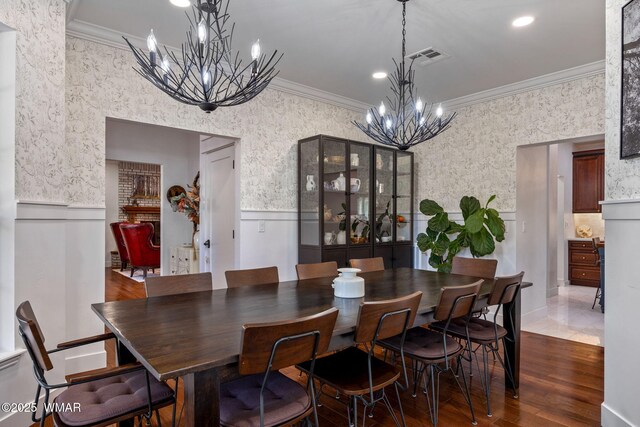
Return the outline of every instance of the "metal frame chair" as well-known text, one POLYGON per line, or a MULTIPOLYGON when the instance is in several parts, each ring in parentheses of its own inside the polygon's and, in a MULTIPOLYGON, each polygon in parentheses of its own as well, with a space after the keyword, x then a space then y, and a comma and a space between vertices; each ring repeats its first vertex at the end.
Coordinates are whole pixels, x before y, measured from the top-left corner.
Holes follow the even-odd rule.
POLYGON ((444 325, 441 331, 436 331, 419 327, 410 329, 406 338, 410 338, 411 342, 401 352, 397 342, 397 337, 380 342, 382 346, 400 356, 403 365, 405 356, 412 360, 412 364, 414 388, 412 396, 416 397, 417 387, 421 377, 424 381, 424 393, 427 397, 429 412, 432 423, 436 427, 438 420, 439 392, 439 376, 445 372, 451 372, 469 407, 473 425, 477 424, 469 390, 461 361, 465 348, 452 338, 450 344, 456 344, 452 349, 447 347, 447 334, 453 321, 457 319, 463 319, 466 324, 471 317, 482 280, 469 285, 444 288, 441 293, 439 302, 433 317, 444 325), (461 370, 463 384, 461 384, 451 362, 452 357, 457 360, 456 368, 461 370), (441 339, 442 350, 438 349, 439 344, 441 339), (428 376, 424 375, 428 368, 428 376), (444 362, 444 367, 440 366, 444 362))
MULTIPOLYGON (((46 350, 44 346, 44 337, 28 300, 19 305, 16 311, 20 335, 33 362, 34 374, 38 384, 33 404, 34 410, 31 417, 32 421, 44 427, 46 417, 53 414, 47 411, 51 390, 63 388, 71 388, 78 385, 94 382, 108 378, 140 371, 145 371, 147 398, 147 406, 143 408, 98 421, 94 420, 81 425, 94 427, 107 426, 117 422, 137 417, 149 421, 155 412, 159 427, 161 423, 158 408, 174 404, 172 426, 175 425, 175 396, 174 392, 169 398, 156 402, 152 402, 151 382, 156 380, 150 380, 148 371, 139 363, 123 365, 115 368, 107 368, 66 376, 66 382, 57 384, 49 384, 45 377, 45 372, 54 368, 49 355, 58 352, 94 343, 117 338, 111 333, 104 334, 58 344, 57 348, 52 350, 46 350), (44 402, 40 417, 37 416, 39 398, 44 388, 44 402)), ((54 422, 57 427, 67 427, 65 423, 60 419, 57 413, 53 412, 54 422)), ((167 390, 171 390, 167 385, 167 390)))
MULTIPOLYGON (((239 372, 242 377, 223 384, 221 388, 221 396, 226 393, 227 389, 235 383, 254 377, 260 379, 259 402, 259 426, 265 426, 265 390, 272 378, 290 383, 290 387, 299 387, 298 383, 282 375, 277 370, 309 360, 310 365, 310 372, 307 384, 307 393, 311 403, 310 407, 295 413, 287 419, 280 422, 276 425, 290 424, 306 420, 307 424, 311 424, 309 418, 312 414, 316 427, 318 424, 316 397, 313 380, 313 373, 318 353, 326 352, 329 344, 338 314, 336 307, 314 315, 294 320, 272 323, 250 324, 244 325, 239 366, 239 372)), ((251 419, 241 420, 245 423, 252 423, 251 419)), ((221 399, 221 407, 228 401, 221 399)), ((247 393, 248 395, 255 389, 251 388, 247 393)), ((230 425, 223 420, 222 425, 230 425)))
MULTIPOLYGON (((408 327, 412 325, 423 293, 417 292, 408 296, 392 300, 361 303, 359 316, 354 339, 355 344, 367 345, 367 351, 362 351, 354 346, 320 359, 316 362, 315 379, 321 383, 319 394, 323 393, 323 387, 327 385, 338 391, 338 397, 342 394, 349 396, 347 405, 349 425, 358 426, 358 402, 362 402, 363 408, 362 426, 365 425, 367 411, 371 418, 373 409, 377 403, 382 402, 389 412, 396 426, 406 426, 404 414, 400 398, 400 389, 406 390, 408 383, 406 366, 402 363, 402 372, 398 372, 395 367, 375 357, 375 349, 381 340, 398 334, 401 338, 400 351, 403 355, 404 339, 408 327), (355 390, 353 384, 349 384, 350 378, 339 378, 332 373, 335 367, 345 367, 356 374, 363 374, 361 364, 366 362, 366 370, 367 388, 355 390), (400 421, 397 417, 385 391, 386 386, 394 384, 400 415, 400 421), (382 377, 373 372, 385 371, 386 376, 382 377), (404 376, 404 385, 398 382, 400 375, 404 376)), ((309 364, 297 365, 306 374, 311 370, 309 364)))

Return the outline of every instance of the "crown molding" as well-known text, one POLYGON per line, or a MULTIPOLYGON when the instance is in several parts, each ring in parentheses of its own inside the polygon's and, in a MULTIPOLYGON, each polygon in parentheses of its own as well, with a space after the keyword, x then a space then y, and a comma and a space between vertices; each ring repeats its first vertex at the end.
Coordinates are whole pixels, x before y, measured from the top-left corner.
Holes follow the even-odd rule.
MULTIPOLYGON (((602 60, 587 64, 502 86, 442 102, 448 109, 459 109, 476 104, 568 82, 604 73, 606 61, 602 60)), ((122 37, 126 36, 134 46, 144 49, 146 48, 146 40, 140 37, 117 32, 111 29, 76 19, 72 19, 68 22, 66 31, 67 35, 116 48, 129 50, 122 37)), ((369 104, 329 92, 291 81, 276 77, 269 86, 269 88, 290 94, 325 103, 360 113, 370 108, 369 104)), ((168 46, 168 49, 180 53, 177 49, 168 46)), ((79 0, 71 0, 75 3, 79 0)))
POLYGON ((453 99, 441 102, 449 109, 459 109, 480 103, 488 102, 497 99, 564 83, 605 73, 605 60, 594 62, 525 80, 453 99))
MULTIPOLYGON (((140 37, 117 32, 108 28, 89 23, 81 20, 72 19, 67 23, 66 35, 124 50, 130 50, 123 39, 124 35, 135 46, 146 50, 146 40, 140 37)), ((361 113, 371 107, 366 103, 291 81, 276 77, 267 88, 321 102, 356 112, 361 113)), ((179 49, 167 46, 168 49, 180 55, 179 49)))

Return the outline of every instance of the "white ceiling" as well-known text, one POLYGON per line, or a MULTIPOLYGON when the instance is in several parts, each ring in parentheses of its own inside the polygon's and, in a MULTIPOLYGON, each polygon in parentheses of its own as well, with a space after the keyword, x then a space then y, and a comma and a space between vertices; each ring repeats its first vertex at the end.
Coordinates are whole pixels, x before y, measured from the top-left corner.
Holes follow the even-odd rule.
MULTIPOLYGON (((427 47, 433 47, 450 55, 448 59, 423 67, 416 64, 416 83, 422 96, 433 102, 452 99, 601 60, 605 57, 605 0, 411 0, 407 6, 407 52, 412 53, 427 47), (537 19, 530 27, 516 28, 511 26, 512 19, 523 15, 533 15, 537 19)), ((251 43, 259 37, 264 53, 276 48, 285 54, 279 66, 282 78, 353 99, 376 104, 388 94, 388 81, 371 79, 372 72, 379 70, 392 71, 392 58, 400 59, 401 4, 394 0, 231 0, 229 11, 236 25, 233 46, 248 59, 251 43)), ((171 5, 168 0, 73 0, 68 18, 85 22, 140 37, 146 37, 152 27, 160 44, 179 47, 188 25, 184 10, 171 5)))

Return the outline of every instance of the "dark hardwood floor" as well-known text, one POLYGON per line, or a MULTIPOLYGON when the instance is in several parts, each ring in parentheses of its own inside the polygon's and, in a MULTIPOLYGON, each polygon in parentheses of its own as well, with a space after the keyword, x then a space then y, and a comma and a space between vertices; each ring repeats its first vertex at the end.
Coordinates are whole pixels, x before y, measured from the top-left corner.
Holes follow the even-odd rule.
MULTIPOLYGON (((604 348, 531 333, 523 332, 522 340, 521 383, 519 399, 514 399, 510 391, 505 392, 503 371, 497 363, 492 369, 492 417, 487 416, 484 396, 478 375, 471 378, 472 399, 479 426, 600 426, 600 405, 604 397, 604 348)), ((439 425, 445 427, 471 425, 469 411, 462 395, 449 375, 441 375, 439 425)), ((105 301, 145 297, 144 285, 106 269, 105 301)), ((420 393, 413 399, 408 391, 400 395, 408 426, 432 426, 428 414, 426 397, 420 393)), ((324 426, 347 425, 345 406, 331 396, 323 396, 319 410, 320 424, 324 426)), ((374 417, 366 420, 369 426, 392 426, 393 422, 383 406, 374 410, 374 417)), ((170 408, 161 411, 163 425, 170 425, 170 408)), ((290 368, 284 371, 290 377, 303 381, 305 377, 300 377, 297 370, 290 368)), ((115 360, 113 346, 107 345, 108 363, 113 364, 115 360)))

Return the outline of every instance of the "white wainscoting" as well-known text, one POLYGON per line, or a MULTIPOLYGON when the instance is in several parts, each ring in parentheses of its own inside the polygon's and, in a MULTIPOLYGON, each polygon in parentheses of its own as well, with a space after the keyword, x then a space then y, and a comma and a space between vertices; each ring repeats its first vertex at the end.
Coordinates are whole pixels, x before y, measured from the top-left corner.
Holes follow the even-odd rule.
MULTIPOLYGON (((13 309, 24 300, 30 300, 47 341, 47 348, 52 348, 59 342, 102 333, 103 326, 91 309, 90 304, 104 300, 104 208, 93 208, 71 207, 63 204, 21 201, 16 204, 14 249, 15 259, 15 272, 13 309)), ((28 403, 32 401, 37 385, 33 376, 32 363, 28 355, 24 352, 16 363, 0 370, 0 402, 28 403)), ((98 368, 106 365, 106 355, 101 343, 54 354, 52 359, 55 369, 46 376, 52 382, 62 381, 65 373, 98 368)), ((26 413, 1 414, 0 427, 22 426, 30 424, 30 414, 26 413)), ((25 348, 14 325, 14 350, 25 348)), ((11 324, 15 325, 12 313, 11 324)))
POLYGON ((605 294, 606 298, 605 323, 605 400, 602 406, 601 424, 607 427, 640 426, 640 412, 638 408, 638 384, 640 384, 640 372, 635 367, 637 363, 637 355, 640 350, 640 335, 636 331, 635 325, 640 321, 640 276, 637 265, 640 248, 640 199, 613 202, 604 202, 602 207, 606 231, 605 266, 605 294))

